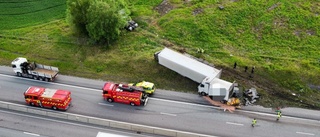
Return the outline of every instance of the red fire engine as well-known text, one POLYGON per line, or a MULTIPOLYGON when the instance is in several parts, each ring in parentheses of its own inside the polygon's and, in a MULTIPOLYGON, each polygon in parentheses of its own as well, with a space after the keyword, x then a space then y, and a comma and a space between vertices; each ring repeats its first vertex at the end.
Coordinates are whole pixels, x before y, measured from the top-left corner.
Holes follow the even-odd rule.
POLYGON ((55 110, 59 109, 60 110, 67 110, 71 103, 71 91, 52 89, 40 87, 36 87, 32 86, 28 88, 24 93, 25 100, 28 105, 55 109, 55 110))
POLYGON ((138 106, 142 105, 146 105, 147 101, 148 101, 148 97, 144 92, 142 89, 138 89, 137 87, 132 87, 127 85, 117 84, 111 82, 107 82, 106 84, 105 82, 103 89, 102 87, 103 93, 103 98, 109 102, 118 102, 132 105, 133 106, 137 105, 138 106))

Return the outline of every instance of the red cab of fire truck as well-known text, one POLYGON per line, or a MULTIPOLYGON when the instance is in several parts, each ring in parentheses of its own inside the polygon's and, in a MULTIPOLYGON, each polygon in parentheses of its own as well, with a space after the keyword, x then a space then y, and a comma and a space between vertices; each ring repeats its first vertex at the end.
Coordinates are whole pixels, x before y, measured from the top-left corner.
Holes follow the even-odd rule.
POLYGON ((113 83, 111 82, 107 82, 106 84, 105 82, 103 89, 102 87, 103 93, 103 98, 109 102, 116 102, 128 104, 135 106, 146 105, 148 100, 148 97, 142 89, 140 89, 126 85, 113 83))
POLYGON ((41 87, 36 87, 32 86, 28 88, 24 93, 25 100, 27 104, 33 106, 37 106, 47 108, 51 108, 55 110, 67 110, 71 104, 71 92, 69 91, 56 89, 52 89, 41 87))

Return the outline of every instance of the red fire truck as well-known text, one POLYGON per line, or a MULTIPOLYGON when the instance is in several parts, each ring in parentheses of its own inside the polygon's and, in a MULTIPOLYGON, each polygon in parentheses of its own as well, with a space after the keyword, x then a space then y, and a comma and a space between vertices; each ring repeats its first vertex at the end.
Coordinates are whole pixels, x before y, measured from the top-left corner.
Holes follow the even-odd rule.
POLYGON ((51 108, 55 110, 67 110, 71 103, 71 91, 52 89, 40 87, 36 87, 32 86, 28 88, 24 93, 25 100, 28 105, 35 106, 43 107, 47 108, 51 108))
POLYGON ((109 102, 118 102, 132 105, 133 106, 137 105, 138 106, 147 104, 148 98, 147 94, 145 94, 144 90, 140 89, 136 87, 132 87, 127 85, 113 83, 111 82, 107 82, 106 84, 105 82, 103 89, 102 87, 103 93, 103 98, 109 102))

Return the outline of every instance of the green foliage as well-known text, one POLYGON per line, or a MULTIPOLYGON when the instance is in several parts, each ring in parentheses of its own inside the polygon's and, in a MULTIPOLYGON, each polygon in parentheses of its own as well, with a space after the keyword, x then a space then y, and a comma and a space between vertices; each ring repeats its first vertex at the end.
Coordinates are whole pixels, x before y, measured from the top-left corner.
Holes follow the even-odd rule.
POLYGON ((91 0, 67 0, 67 19, 71 26, 73 26, 77 32, 78 31, 80 33, 87 33, 86 26, 88 22, 87 19, 88 10, 90 6, 91 2, 91 0))
POLYGON ((113 1, 115 0, 67 0, 68 7, 67 14, 68 14, 67 19, 76 30, 76 31, 89 36, 92 41, 97 42, 105 42, 109 43, 114 41, 118 39, 120 33, 120 29, 122 29, 130 18, 129 16, 130 12, 127 8, 125 1, 121 0, 113 1))

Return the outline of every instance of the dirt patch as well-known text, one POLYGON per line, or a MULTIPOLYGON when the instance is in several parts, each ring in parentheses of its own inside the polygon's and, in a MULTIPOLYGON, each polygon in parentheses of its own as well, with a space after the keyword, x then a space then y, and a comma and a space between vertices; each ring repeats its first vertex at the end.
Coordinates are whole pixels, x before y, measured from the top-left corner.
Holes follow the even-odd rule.
POLYGON ((194 14, 192 15, 197 15, 203 13, 203 9, 201 8, 197 8, 195 9, 194 9, 192 13, 194 14))
POLYGON ((268 9, 267 11, 271 11, 281 5, 281 3, 279 2, 273 5, 269 8, 268 9))
POLYGON ((316 35, 316 31, 312 30, 308 30, 305 32, 309 35, 316 35))
POLYGON ((299 30, 295 30, 293 33, 294 35, 300 37, 301 36, 301 32, 303 32, 299 30))
POLYGON ((278 18, 274 20, 273 23, 274 27, 277 28, 286 28, 287 26, 287 21, 288 23, 287 19, 283 18, 278 18))
POLYGON ((154 9, 158 11, 160 14, 162 16, 166 14, 174 8, 172 4, 167 0, 163 0, 163 2, 156 7, 154 9))

